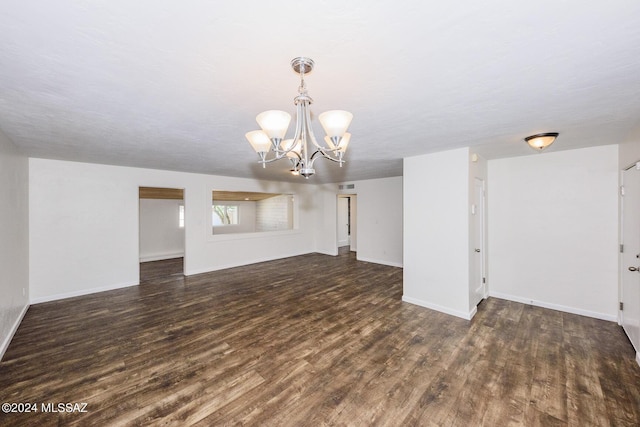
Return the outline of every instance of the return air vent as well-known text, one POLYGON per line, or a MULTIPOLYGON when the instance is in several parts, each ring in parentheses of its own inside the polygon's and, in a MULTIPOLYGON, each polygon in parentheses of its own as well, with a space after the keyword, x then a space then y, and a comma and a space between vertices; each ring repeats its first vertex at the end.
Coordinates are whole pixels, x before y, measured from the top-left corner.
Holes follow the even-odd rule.
POLYGON ((344 185, 339 185, 339 189, 342 190, 349 189, 353 189, 355 188, 355 184, 342 184, 344 185))

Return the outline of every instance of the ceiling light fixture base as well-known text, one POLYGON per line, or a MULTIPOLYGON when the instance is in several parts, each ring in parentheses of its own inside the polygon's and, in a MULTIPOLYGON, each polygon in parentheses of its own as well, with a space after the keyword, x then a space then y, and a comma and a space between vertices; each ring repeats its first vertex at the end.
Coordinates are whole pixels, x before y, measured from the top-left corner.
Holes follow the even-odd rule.
POLYGON ((296 73, 301 74, 306 74, 310 73, 313 69, 315 64, 313 60, 309 58, 303 57, 296 57, 291 62, 291 66, 296 73))
POLYGON ((525 142, 532 148, 537 151, 541 151, 545 149, 553 143, 558 136, 560 134, 556 132, 549 132, 537 134, 524 138, 525 142))

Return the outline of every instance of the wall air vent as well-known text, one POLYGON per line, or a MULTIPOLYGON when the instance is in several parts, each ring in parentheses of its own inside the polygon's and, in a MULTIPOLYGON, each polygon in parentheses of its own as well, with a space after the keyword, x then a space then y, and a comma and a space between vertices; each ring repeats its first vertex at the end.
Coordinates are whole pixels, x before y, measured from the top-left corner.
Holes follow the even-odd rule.
POLYGON ((340 186, 339 184, 339 189, 342 190, 349 189, 353 189, 355 188, 355 184, 341 184, 340 186))

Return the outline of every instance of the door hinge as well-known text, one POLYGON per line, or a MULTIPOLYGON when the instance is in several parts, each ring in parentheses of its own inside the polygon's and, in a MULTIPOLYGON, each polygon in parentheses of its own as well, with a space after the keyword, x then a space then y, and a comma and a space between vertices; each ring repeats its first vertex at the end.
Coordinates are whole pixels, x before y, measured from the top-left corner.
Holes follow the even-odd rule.
POLYGON ((619 304, 619 310, 622 311, 623 311, 624 305, 623 301, 622 303, 621 301, 619 304))
POLYGON ((622 244, 620 244, 620 253, 623 253, 624 251, 624 245, 622 244))
POLYGON ((486 283, 486 279, 484 276, 482 279, 482 283, 485 284, 486 283))
POLYGON ((622 196, 626 195, 625 194, 624 186, 620 186, 620 195, 622 196))

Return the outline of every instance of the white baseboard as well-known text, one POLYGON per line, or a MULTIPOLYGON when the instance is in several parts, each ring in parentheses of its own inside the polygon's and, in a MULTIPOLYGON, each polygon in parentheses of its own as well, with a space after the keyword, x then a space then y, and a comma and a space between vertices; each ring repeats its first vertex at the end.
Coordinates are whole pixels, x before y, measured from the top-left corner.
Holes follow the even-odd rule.
POLYGON ((446 307, 431 303, 421 300, 410 297, 402 295, 402 301, 427 308, 444 313, 450 315, 465 319, 466 320, 470 320, 474 317, 477 312, 477 308, 475 307, 469 312, 464 312, 456 310, 446 307))
POLYGON ((640 352, 637 352, 636 355, 636 361, 639 366, 640 366, 640 352))
POLYGON ((184 257, 184 252, 178 252, 174 253, 170 253, 141 256, 140 255, 139 262, 146 262, 162 260, 184 257))
POLYGON ((0 346, 0 361, 1 361, 5 353, 8 348, 11 341, 17 331, 19 326, 27 311, 30 305, 26 304, 23 308, 18 316, 15 321, 6 338, 5 338, 0 346))
POLYGON ((518 296, 511 295, 493 291, 490 290, 489 295, 492 297, 521 303, 568 313, 580 315, 608 321, 617 322, 618 320, 617 314, 608 314, 591 311, 547 302, 534 300, 518 296))
POLYGON ((472 310, 469 312, 469 316, 468 320, 471 320, 477 313, 477 306, 474 306, 472 310))
POLYGON ((31 303, 35 304, 47 302, 69 298, 91 294, 96 293, 118 289, 127 287, 139 285, 139 282, 128 282, 124 283, 118 284, 97 288, 85 289, 76 291, 58 294, 43 296, 31 299, 31 303))
POLYGON ((395 267, 403 268, 403 264, 391 261, 384 260, 380 260, 363 257, 361 257, 357 255, 356 258, 359 261, 367 262, 384 265, 395 267))

